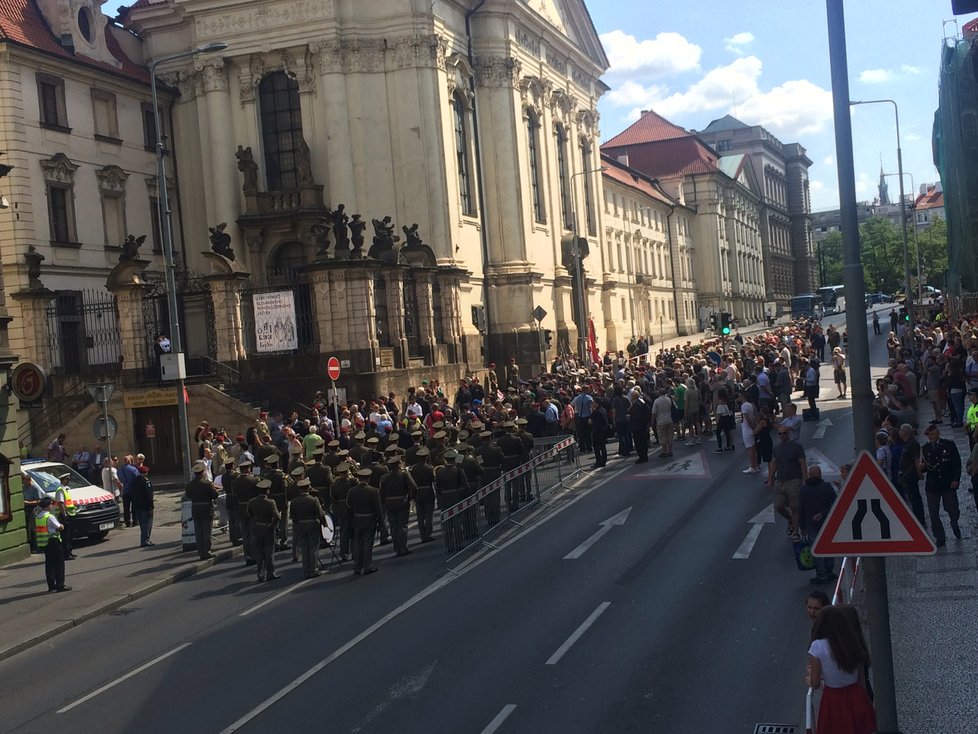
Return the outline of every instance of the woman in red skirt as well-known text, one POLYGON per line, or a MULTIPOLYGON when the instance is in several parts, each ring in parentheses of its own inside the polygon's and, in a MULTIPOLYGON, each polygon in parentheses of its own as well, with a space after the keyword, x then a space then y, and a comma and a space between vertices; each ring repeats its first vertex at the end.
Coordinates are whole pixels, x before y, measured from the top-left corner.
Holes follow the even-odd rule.
POLYGON ((865 685, 864 670, 869 661, 868 652, 842 610, 830 605, 820 612, 813 631, 813 639, 809 651, 809 683, 813 689, 825 684, 819 709, 816 731, 820 734, 873 734, 876 730, 876 715, 865 685))

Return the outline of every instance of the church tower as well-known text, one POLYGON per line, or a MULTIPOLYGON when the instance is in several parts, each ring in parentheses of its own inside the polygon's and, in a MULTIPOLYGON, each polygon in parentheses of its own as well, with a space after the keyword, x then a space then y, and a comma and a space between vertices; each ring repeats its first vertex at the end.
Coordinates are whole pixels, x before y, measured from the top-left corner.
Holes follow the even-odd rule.
POLYGON ((888 195, 888 187, 881 159, 880 176, 878 190, 879 205, 889 205, 891 202, 888 195))

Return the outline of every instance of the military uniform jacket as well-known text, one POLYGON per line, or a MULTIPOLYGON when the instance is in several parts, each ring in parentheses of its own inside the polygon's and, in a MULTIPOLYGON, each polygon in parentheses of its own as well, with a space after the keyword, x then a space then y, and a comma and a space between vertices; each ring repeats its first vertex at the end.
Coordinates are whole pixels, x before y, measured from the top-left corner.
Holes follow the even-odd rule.
POLYGON ((417 501, 429 504, 433 504, 435 499, 434 486, 434 467, 427 463, 417 463, 408 470, 417 488, 417 501))
POLYGON ((350 521, 352 529, 372 529, 379 523, 383 523, 383 509, 378 491, 368 484, 360 482, 350 489, 347 495, 346 503, 350 513, 350 521))
POLYGON ((357 482, 348 476, 342 476, 333 482, 330 487, 329 494, 332 501, 333 514, 342 522, 348 517, 347 497, 350 490, 357 482))
POLYGON ((435 474, 435 487, 438 499, 439 509, 443 510, 455 504, 461 500, 468 489, 468 483, 464 471, 461 467, 454 465, 447 465, 438 468, 435 474))
POLYGON ((325 521, 325 514, 318 500, 306 493, 301 493, 290 505, 290 517, 298 533, 318 533, 320 527, 325 521))
POLYGON ((522 441, 517 435, 511 434, 507 434, 499 438, 497 443, 504 456, 504 468, 511 469, 529 460, 522 441))
POLYGON ((349 453, 350 457, 356 464, 364 464, 364 456, 367 454, 368 450, 366 446, 362 444, 357 444, 350 449, 349 453))
POLYGON ((280 469, 274 469, 266 469, 261 475, 263 479, 267 479, 271 481, 271 486, 269 489, 269 497, 274 501, 280 512, 286 510, 287 499, 286 495, 288 478, 280 469))
POLYGON ((258 496, 259 492, 257 486, 259 479, 253 475, 249 474, 237 474, 232 483, 232 490, 238 506, 241 510, 242 514, 246 514, 248 503, 253 499, 258 496))
POLYGON ((379 464, 375 464, 369 467, 372 472, 372 474, 369 480, 369 484, 376 489, 380 488, 382 479, 388 472, 386 466, 379 464))
POLYGON ((418 462, 417 453, 421 447, 419 444, 413 444, 405 450, 405 462, 408 467, 413 466, 418 462))
POLYGON ((222 484, 226 497, 226 506, 229 510, 233 510, 237 508, 238 502, 237 496, 234 492, 234 481, 239 475, 237 469, 232 469, 231 471, 222 473, 222 484))
POLYGON ((281 515, 276 506, 275 502, 262 494, 249 501, 247 508, 247 513, 251 521, 251 530, 256 537, 267 538, 273 537, 275 524, 280 520, 281 515))
POLYGON ((342 459, 337 453, 331 453, 333 452, 324 454, 322 460, 322 464, 329 468, 330 470, 334 470, 341 463, 342 459))
POLYGON ((527 458, 531 457, 535 448, 535 444, 533 435, 524 429, 523 431, 518 432, 518 436, 522 442, 527 458))
POLYGON ((201 478, 195 477, 186 486, 186 495, 190 500, 192 504, 192 511, 198 513, 213 511, 213 503, 218 497, 216 490, 212 483, 201 478))
POLYGON ((469 496, 475 493, 481 485, 481 482, 484 471, 482 466, 476 457, 472 456, 466 456, 462 458, 461 466, 466 476, 469 487, 464 496, 469 496))
POLYGON ((446 461, 442 456, 447 449, 443 442, 433 440, 429 442, 428 447, 430 452, 429 457, 429 463, 433 466, 440 466, 445 465, 446 461))
POLYGON ((922 448, 922 457, 926 472, 925 490, 929 492, 939 493, 951 490, 950 483, 959 482, 961 475, 961 459, 956 444, 952 441, 941 438, 936 443, 926 442, 922 448))
POLYGON ((332 474, 330 469, 326 464, 315 463, 306 468, 306 475, 313 489, 317 491, 322 496, 326 496, 331 484, 332 474))
POLYGON ((417 486, 409 474, 402 470, 388 472, 382 477, 380 485, 380 493, 383 509, 388 512, 402 510, 408 508, 412 497, 416 496, 417 486))

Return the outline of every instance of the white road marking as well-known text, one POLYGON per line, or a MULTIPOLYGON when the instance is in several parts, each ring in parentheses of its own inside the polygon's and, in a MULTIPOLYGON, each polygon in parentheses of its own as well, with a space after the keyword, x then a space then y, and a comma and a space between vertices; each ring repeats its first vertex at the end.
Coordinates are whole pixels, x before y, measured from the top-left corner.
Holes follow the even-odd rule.
POLYGON ((504 550, 523 537, 569 508, 592 492, 608 483, 621 471, 608 475, 602 482, 581 491, 571 499, 542 517, 539 522, 526 528, 496 548, 458 568, 453 575, 447 574, 416 594, 342 646, 226 728, 220 734, 230 734, 240 729, 326 667, 394 619, 436 592, 504 550))
POLYGON ((247 616, 299 588, 316 579, 309 578, 291 585, 279 592, 240 613, 241 618, 247 616))
POLYGON ((775 518, 772 504, 762 510, 749 521, 752 525, 751 529, 732 557, 734 559, 748 559, 764 525, 775 522, 775 518))
POLYGON ((170 651, 150 661, 94 691, 68 705, 62 708, 57 710, 57 714, 65 713, 123 682, 135 676, 156 664, 168 658, 184 649, 192 644, 188 642, 182 644, 170 651))
POLYGON ((503 708, 486 727, 481 734, 492 734, 498 730, 499 728, 509 716, 517 707, 515 704, 506 704, 503 708))
POLYGON ((574 560, 579 558, 615 526, 620 526, 624 525, 632 508, 631 506, 600 523, 601 528, 577 547, 565 556, 563 560, 574 560))
POLYGON ((820 422, 818 427, 814 433, 813 436, 814 439, 819 439, 823 438, 828 428, 833 425, 832 421, 828 418, 827 418, 820 422))
POLYGON ((611 604, 610 602, 602 602, 596 609, 555 652, 545 663, 547 665, 555 665, 578 639, 591 627, 598 618, 611 604))

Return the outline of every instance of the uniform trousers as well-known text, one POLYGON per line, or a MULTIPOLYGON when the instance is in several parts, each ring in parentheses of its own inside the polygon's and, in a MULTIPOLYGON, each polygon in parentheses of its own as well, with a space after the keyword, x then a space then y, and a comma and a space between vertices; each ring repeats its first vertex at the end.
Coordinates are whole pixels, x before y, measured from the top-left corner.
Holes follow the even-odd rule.
POLYGON ((228 527, 229 539, 232 545, 240 545, 242 538, 240 529, 242 509, 237 505, 231 505, 227 507, 228 517, 228 527))
POLYGON ((419 532, 421 540, 425 540, 432 537, 433 529, 433 515, 434 505, 431 500, 421 499, 420 497, 415 500, 415 507, 419 532))
POLYGON ((209 555, 211 547, 211 536, 213 520, 213 513, 210 511, 205 512, 201 511, 192 511, 192 518, 194 522, 195 539, 197 552, 202 559, 209 555))
POLYGON ((242 511, 238 518, 238 525, 241 537, 241 541, 243 550, 243 554, 246 562, 253 561, 255 555, 253 545, 253 536, 251 522, 250 518, 242 511))
POLYGON ((390 535, 393 542, 395 553, 402 554, 408 550, 407 543, 407 530, 410 512, 408 505, 402 508, 395 510, 387 510, 387 517, 390 530, 390 535))
POLYGON ((370 569, 372 566, 372 558, 373 546, 376 533, 376 524, 368 528, 357 528, 353 529, 352 551, 354 567, 354 571, 361 571, 370 569))
POLYGON ((931 529, 937 542, 942 544, 946 539, 945 529, 940 514, 940 508, 942 504, 949 517, 953 529, 957 529, 960 516, 959 502, 956 489, 950 489, 940 492, 928 490, 926 492, 928 509, 931 522, 931 529))
POLYGON ((258 581, 263 581, 274 575, 274 564, 273 555, 275 543, 274 535, 270 535, 266 537, 252 535, 252 548, 256 564, 258 581))
POLYGON ((61 542, 63 557, 66 559, 73 555, 72 540, 72 533, 74 522, 73 516, 66 513, 61 518, 64 528, 61 532, 61 542))
POLYGON ((65 584, 65 558, 61 540, 53 537, 49 537, 47 546, 44 547, 45 561, 45 573, 49 591, 64 588, 65 584))
POLYGON ((303 574, 305 578, 310 578, 317 575, 317 566, 319 546, 322 536, 320 532, 301 532, 296 534, 298 547, 302 562, 303 574))
POLYGON ((288 503, 286 500, 284 508, 279 508, 281 513, 281 517, 277 524, 276 531, 279 549, 283 549, 287 547, 289 543, 288 528, 288 503))

